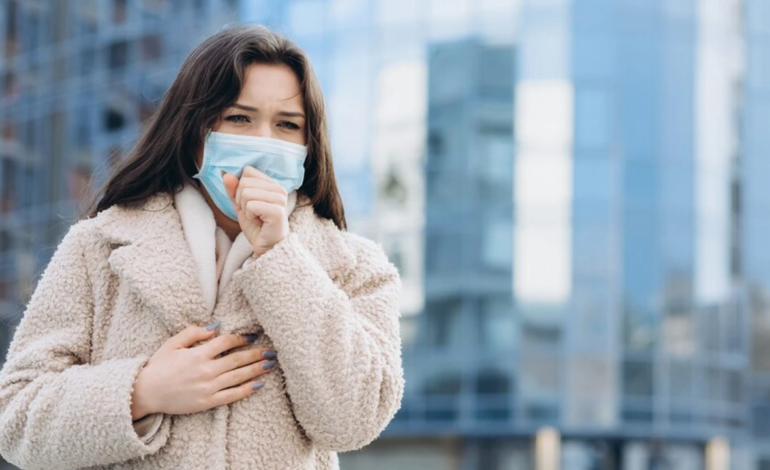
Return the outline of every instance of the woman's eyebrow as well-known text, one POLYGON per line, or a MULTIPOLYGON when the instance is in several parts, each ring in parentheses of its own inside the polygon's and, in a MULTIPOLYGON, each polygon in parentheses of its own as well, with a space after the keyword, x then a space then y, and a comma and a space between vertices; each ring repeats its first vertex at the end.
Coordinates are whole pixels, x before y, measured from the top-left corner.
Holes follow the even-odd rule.
MULTIPOLYGON (((287 111, 280 111, 277 115, 284 117, 305 118, 305 114, 301 112, 287 111)), ((258 108, 238 103, 232 105, 233 108, 238 108, 246 111, 255 112, 259 112, 258 108)))
POLYGON ((304 113, 300 112, 282 111, 278 113, 276 113, 280 116, 286 117, 305 118, 305 117, 304 113))
POLYGON ((232 107, 241 109, 252 112, 258 112, 258 109, 253 107, 237 103, 236 103, 232 105, 232 107))

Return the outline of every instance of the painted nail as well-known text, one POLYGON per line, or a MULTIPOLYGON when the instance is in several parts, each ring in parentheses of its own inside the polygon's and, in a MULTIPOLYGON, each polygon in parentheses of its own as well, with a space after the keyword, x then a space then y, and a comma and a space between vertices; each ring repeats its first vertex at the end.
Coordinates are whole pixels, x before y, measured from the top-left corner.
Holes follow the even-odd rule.
POLYGON ((221 325, 221 321, 217 321, 205 326, 205 328, 208 331, 212 331, 216 329, 221 325))
POLYGON ((256 334, 247 334, 246 333, 245 338, 248 343, 254 343, 258 339, 258 335, 256 334))
POLYGON ((271 359, 276 357, 277 356, 277 352, 273 350, 269 350, 264 353, 263 356, 264 359, 271 359))
POLYGON ((254 383, 251 388, 254 390, 258 390, 264 387, 265 383, 263 382, 257 382, 259 383, 254 383))
POLYGON ((267 370, 272 367, 276 364, 276 360, 272 360, 262 365, 262 369, 265 370, 267 370))

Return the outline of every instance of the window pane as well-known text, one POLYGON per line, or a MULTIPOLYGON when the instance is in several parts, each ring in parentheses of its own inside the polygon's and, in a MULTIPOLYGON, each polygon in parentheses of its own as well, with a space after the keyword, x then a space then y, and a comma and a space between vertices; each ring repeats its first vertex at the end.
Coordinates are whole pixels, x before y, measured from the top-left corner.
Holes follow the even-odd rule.
POLYGON ((605 89, 577 89, 575 108, 576 116, 575 122, 576 130, 576 144, 582 147, 597 149, 602 149, 608 146, 611 133, 612 120, 610 112, 611 108, 609 94, 605 89))
POLYGON ((511 271, 513 259, 513 220, 493 220, 487 222, 484 228, 482 250, 482 260, 485 267, 492 270, 511 271))
POLYGON ((500 295, 502 296, 486 297, 481 299, 480 304, 480 309, 478 317, 479 325, 479 340, 481 345, 488 349, 496 350, 501 349, 511 349, 517 346, 517 325, 514 318, 512 300, 510 295, 500 295))
POLYGON ((461 326, 461 311, 462 301, 458 296, 453 298, 438 300, 429 300, 426 304, 426 337, 428 345, 436 347, 458 346, 463 341, 466 336, 461 326))
POLYGON ((539 397, 544 394, 549 395, 557 394, 559 390, 559 359, 555 356, 545 355, 523 354, 520 362, 521 380, 521 393, 526 396, 539 397))
POLYGON ((651 397, 653 388, 653 366, 648 362, 625 360, 623 366, 623 387, 625 396, 644 397, 651 397))
POLYGON ((478 164, 480 165, 479 174, 482 194, 488 199, 497 200, 504 199, 511 200, 513 192, 513 167, 514 155, 512 135, 501 135, 487 134, 481 137, 482 154, 478 164))

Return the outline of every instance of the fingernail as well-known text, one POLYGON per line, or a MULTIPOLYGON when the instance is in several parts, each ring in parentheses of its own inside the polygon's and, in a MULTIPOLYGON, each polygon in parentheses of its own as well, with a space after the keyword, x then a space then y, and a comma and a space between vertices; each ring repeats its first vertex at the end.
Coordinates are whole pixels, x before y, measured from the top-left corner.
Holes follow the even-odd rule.
POLYGON ((274 358, 277 356, 277 352, 273 350, 269 350, 264 353, 263 356, 264 359, 269 359, 274 358))
POLYGON ((265 383, 263 382, 260 382, 253 384, 251 388, 254 390, 258 390, 264 387, 265 383))
POLYGON ((272 360, 262 365, 262 369, 265 370, 266 370, 272 367, 276 364, 276 360, 272 360))
POLYGON ((208 331, 212 331, 219 327, 221 325, 221 321, 217 321, 205 326, 205 328, 208 331))
POLYGON ((246 333, 245 338, 248 343, 253 343, 258 339, 258 335, 256 334, 247 334, 246 333))

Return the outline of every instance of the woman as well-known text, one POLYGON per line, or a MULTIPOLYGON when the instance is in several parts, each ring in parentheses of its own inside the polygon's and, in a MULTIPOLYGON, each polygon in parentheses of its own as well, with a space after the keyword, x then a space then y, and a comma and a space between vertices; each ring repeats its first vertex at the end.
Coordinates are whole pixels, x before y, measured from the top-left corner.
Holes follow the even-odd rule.
POLYGON ((399 408, 403 387, 397 305, 400 285, 397 272, 376 244, 346 232, 342 203, 335 182, 320 89, 306 56, 292 43, 262 28, 232 27, 206 40, 188 57, 136 147, 108 181, 90 217, 75 224, 61 242, 34 293, 13 340, 0 379, 0 451, 7 460, 23 468, 50 469, 93 467, 116 469, 338 469, 337 452, 358 449, 376 438, 399 408))

